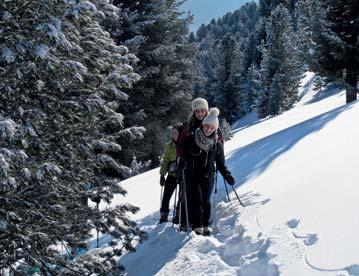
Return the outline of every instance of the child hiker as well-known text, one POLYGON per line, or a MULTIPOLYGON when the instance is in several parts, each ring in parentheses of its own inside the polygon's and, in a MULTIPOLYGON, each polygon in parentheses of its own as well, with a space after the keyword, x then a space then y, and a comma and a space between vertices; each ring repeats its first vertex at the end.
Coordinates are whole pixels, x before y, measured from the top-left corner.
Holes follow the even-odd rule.
POLYGON ((176 145, 179 133, 178 128, 181 126, 179 125, 172 127, 171 134, 171 141, 166 144, 164 152, 162 158, 160 170, 160 184, 163 188, 164 185, 164 191, 161 205, 160 212, 161 217, 160 218, 159 223, 168 222, 169 207, 169 203, 173 193, 175 191, 177 184, 177 173, 176 150, 176 145), (167 179, 165 177, 167 173, 167 179))

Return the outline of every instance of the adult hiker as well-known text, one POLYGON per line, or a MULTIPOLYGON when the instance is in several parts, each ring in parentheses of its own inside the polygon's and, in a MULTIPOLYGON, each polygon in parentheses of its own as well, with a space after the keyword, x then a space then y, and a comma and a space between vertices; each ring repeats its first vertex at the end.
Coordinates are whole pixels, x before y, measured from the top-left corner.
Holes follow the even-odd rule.
MULTIPOLYGON (((235 185, 235 180, 226 166, 225 161, 223 143, 219 142, 217 132, 219 123, 218 119, 219 111, 217 108, 212 108, 207 116, 203 120, 201 126, 188 136, 184 144, 182 153, 183 161, 180 162, 180 166, 184 168, 185 181, 187 193, 189 216, 193 229, 197 234, 210 235, 209 222, 211 211, 211 207, 210 198, 214 185, 216 169, 220 172, 229 185, 235 185)), ((184 213, 182 210, 181 221, 182 226, 185 221, 184 213)))
POLYGON ((192 101, 192 112, 187 121, 183 123, 182 127, 179 130, 179 134, 177 144, 177 155, 179 158, 182 154, 182 151, 183 145, 188 135, 192 133, 199 127, 200 127, 203 120, 208 114, 208 103, 205 99, 201 98, 197 98, 192 101))
MULTIPOLYGON (((202 98, 196 98, 191 102, 192 111, 188 119, 182 125, 179 129, 179 133, 176 150, 177 152, 177 163, 181 160, 183 146, 185 141, 189 135, 195 131, 199 127, 200 127, 203 120, 208 114, 208 103, 206 99, 202 98)), ((180 223, 180 230, 187 230, 187 227, 184 226, 185 222, 184 220, 180 221, 179 216, 182 210, 181 218, 184 213, 186 208, 186 204, 187 200, 185 200, 184 195, 184 190, 183 192, 184 184, 182 178, 182 170, 178 170, 178 180, 180 184, 179 187, 179 197, 178 201, 179 203, 178 210, 181 210, 176 212, 176 216, 174 219, 174 223, 180 223)), ((185 218, 188 219, 188 217, 185 218)))
POLYGON ((181 125, 177 125, 172 127, 171 134, 171 140, 166 144, 164 152, 162 158, 160 170, 160 184, 163 188, 164 185, 164 191, 160 211, 161 216, 159 222, 162 223, 168 221, 169 207, 169 203, 173 193, 175 191, 177 184, 177 174, 176 149, 176 145, 179 133, 178 129, 181 125), (167 179, 165 177, 167 173, 167 179))

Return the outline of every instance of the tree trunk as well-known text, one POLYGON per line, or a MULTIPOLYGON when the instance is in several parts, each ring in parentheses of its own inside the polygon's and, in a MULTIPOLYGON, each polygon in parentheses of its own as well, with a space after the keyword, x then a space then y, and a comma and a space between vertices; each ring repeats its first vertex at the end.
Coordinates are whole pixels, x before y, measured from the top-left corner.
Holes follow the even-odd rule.
POLYGON ((349 103, 356 100, 357 98, 358 89, 357 88, 357 73, 355 70, 348 68, 346 70, 345 84, 346 86, 346 103, 349 103))

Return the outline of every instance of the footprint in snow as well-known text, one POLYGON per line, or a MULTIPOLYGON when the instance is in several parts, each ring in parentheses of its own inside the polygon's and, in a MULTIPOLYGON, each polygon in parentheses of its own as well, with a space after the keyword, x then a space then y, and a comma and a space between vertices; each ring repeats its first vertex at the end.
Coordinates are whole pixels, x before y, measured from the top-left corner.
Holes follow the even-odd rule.
POLYGON ((300 222, 300 220, 298 219, 293 219, 289 221, 288 220, 287 224, 289 228, 293 229, 297 227, 300 222))

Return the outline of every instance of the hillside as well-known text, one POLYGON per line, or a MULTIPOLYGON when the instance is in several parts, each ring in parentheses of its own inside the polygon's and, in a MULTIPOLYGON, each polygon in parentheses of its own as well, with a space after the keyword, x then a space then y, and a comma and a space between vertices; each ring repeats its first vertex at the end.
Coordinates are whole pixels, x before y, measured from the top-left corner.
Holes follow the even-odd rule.
POLYGON ((359 162, 356 146, 359 139, 359 125, 352 122, 359 116, 359 106, 357 102, 345 106, 345 92, 330 85, 322 92, 312 91, 313 74, 307 73, 302 82, 300 93, 301 100, 293 109, 279 116, 259 121, 251 114, 239 121, 233 128, 234 138, 225 144, 226 162, 237 180, 235 188, 246 207, 240 207, 233 193, 230 194, 231 202, 227 202, 221 175, 218 179, 219 192, 216 207, 216 223, 214 234, 210 237, 196 236, 193 232, 189 234, 177 232, 171 223, 158 225, 160 197, 159 175, 158 168, 127 180, 123 184, 128 191, 128 195, 125 200, 140 207, 141 211, 135 217, 141 226, 149 232, 149 239, 138 247, 136 253, 126 255, 121 260, 127 269, 128 275, 249 275, 359 275, 359 240, 357 236, 359 225, 357 214, 359 203, 357 199, 359 172, 355 167, 359 162))

